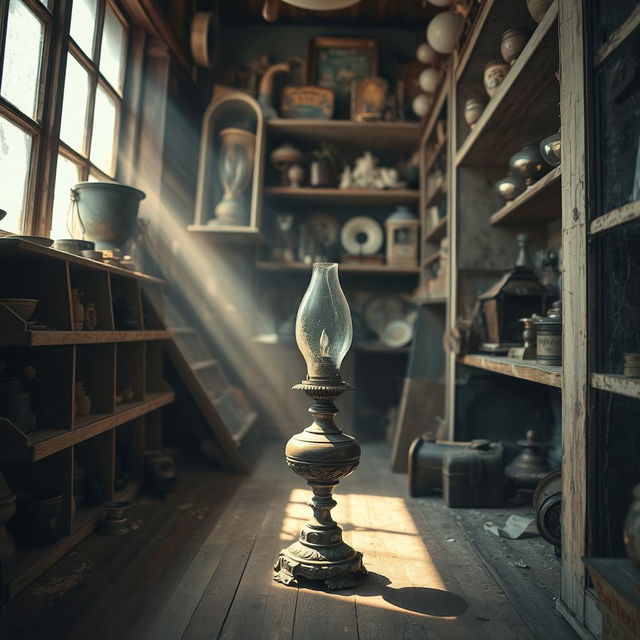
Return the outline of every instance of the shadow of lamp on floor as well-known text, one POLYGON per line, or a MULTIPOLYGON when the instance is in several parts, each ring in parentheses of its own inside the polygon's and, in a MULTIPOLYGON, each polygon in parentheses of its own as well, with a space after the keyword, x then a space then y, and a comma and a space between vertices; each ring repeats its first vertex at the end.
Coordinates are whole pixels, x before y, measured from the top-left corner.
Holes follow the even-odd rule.
POLYGON ((330 511, 337 503, 333 500, 332 493, 340 479, 352 473, 359 465, 361 448, 354 438, 343 433, 333 422, 338 411, 333 400, 352 387, 341 379, 340 366, 351 344, 353 334, 350 311, 338 279, 338 263, 314 263, 311 280, 298 310, 295 331, 297 344, 307 364, 307 378, 292 388, 306 393, 314 402, 309 410, 315 419, 311 425, 288 441, 285 450, 287 464, 297 474, 306 479, 314 494, 309 504, 313 510, 313 516, 301 529, 299 539, 281 552, 274 567, 274 579, 285 584, 298 585, 311 582, 333 590, 353 587, 367 573, 362 562, 362 554, 342 541, 342 530, 332 519, 330 511))

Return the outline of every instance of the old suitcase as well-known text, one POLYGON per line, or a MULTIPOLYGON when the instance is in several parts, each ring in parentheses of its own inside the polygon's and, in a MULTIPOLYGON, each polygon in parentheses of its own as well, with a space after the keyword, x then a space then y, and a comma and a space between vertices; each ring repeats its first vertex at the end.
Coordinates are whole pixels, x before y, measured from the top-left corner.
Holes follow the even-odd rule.
POLYGON ((503 472, 504 462, 504 451, 501 443, 491 443, 487 440, 474 440, 465 447, 447 451, 444 456, 442 470, 444 497, 446 504, 450 507, 498 507, 503 505, 506 497, 506 485, 503 472))
POLYGON ((460 442, 437 440, 432 434, 425 434, 413 440, 408 453, 409 493, 414 497, 436 494, 440 494, 442 490, 442 465, 444 454, 450 450, 468 446, 470 442, 460 442))

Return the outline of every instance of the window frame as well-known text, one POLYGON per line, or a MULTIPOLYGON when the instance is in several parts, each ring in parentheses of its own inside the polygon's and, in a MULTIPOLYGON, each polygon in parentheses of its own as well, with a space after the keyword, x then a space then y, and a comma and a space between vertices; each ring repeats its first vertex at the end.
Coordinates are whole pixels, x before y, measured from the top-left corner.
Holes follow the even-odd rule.
MULTIPOLYGON (((53 8, 48 8, 39 0, 21 0, 44 24, 44 40, 38 88, 38 101, 35 120, 31 118, 0 95, 0 114, 32 137, 29 168, 21 229, 18 233, 49 236, 51 232, 55 190, 56 170, 59 153, 79 167, 79 180, 87 180, 91 174, 101 180, 112 181, 118 179, 121 169, 122 152, 124 147, 123 132, 130 106, 127 102, 126 91, 127 78, 131 72, 129 61, 134 23, 115 0, 97 0, 96 19, 91 57, 85 53, 70 35, 72 0, 48 0, 53 8), (78 152, 60 139, 64 89, 68 54, 73 56, 89 76, 86 119, 83 126, 85 141, 82 152, 78 152), (111 173, 106 172, 91 161, 88 140, 92 135, 96 93, 99 85, 117 105, 111 173), (104 21, 108 5, 123 28, 124 36, 122 65, 120 82, 122 89, 120 94, 99 70, 104 21)), ((3 68, 10 0, 2 4, 0 16, 0 79, 3 68)), ((11 234, 3 229, 0 220, 0 235, 11 234)))

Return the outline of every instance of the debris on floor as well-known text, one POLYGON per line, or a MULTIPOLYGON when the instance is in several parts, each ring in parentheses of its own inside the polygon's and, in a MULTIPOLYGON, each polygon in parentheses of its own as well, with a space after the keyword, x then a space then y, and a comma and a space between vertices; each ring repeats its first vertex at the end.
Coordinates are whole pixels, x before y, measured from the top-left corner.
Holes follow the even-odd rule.
POLYGON ((496 536, 515 540, 520 538, 533 536, 538 534, 537 528, 535 524, 535 518, 532 516, 526 516, 510 515, 503 528, 491 521, 484 522, 484 530, 489 532, 496 536))

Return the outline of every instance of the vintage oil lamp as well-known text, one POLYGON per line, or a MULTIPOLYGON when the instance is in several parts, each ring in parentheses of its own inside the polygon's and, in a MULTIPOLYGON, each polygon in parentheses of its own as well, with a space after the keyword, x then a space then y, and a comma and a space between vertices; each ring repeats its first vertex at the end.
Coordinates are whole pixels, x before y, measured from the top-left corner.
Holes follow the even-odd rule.
POLYGON ((274 568, 274 579, 285 584, 297 584, 306 580, 324 584, 329 589, 343 589, 355 586, 357 579, 366 576, 361 554, 342 541, 342 530, 331 517, 330 511, 337 504, 331 496, 340 479, 355 471, 360 459, 360 446, 354 438, 343 433, 334 423, 334 417, 338 411, 334 403, 335 398, 352 388, 341 379, 340 366, 351 344, 353 332, 350 311, 338 279, 338 264, 321 262, 313 265, 311 281, 298 310, 295 331, 297 344, 306 362, 308 372, 305 380, 292 388, 306 393, 314 402, 309 410, 314 419, 311 425, 288 441, 285 450, 287 465, 307 481, 314 493, 309 503, 314 515, 302 528, 298 539, 280 553, 274 568))
POLYGON ((502 353, 506 354, 509 348, 522 346, 520 319, 543 313, 548 292, 538 278, 531 266, 528 254, 528 239, 526 234, 519 234, 517 238, 518 252, 515 266, 504 274, 498 281, 479 297, 485 329, 486 339, 480 350, 498 354, 502 353))

